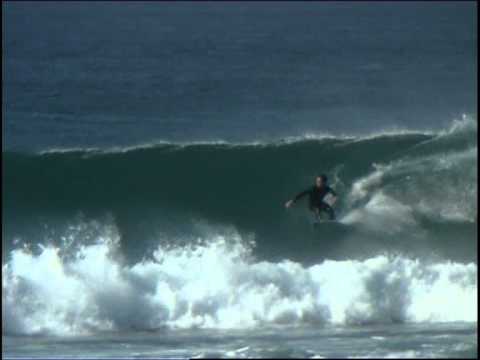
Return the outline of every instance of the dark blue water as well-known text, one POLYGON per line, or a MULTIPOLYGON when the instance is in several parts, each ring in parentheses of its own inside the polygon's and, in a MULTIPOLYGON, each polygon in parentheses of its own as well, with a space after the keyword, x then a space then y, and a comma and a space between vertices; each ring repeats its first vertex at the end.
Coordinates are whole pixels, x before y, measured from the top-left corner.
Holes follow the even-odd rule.
POLYGON ((349 3, 345 2, 317 3, 188 3, 38 3, 3 2, 3 81, 4 149, 26 150, 52 148, 129 146, 162 140, 173 141, 224 140, 233 141, 268 140, 311 133, 364 134, 386 129, 438 129, 462 113, 473 114, 476 110, 476 71, 477 33, 476 2, 406 3, 349 3))

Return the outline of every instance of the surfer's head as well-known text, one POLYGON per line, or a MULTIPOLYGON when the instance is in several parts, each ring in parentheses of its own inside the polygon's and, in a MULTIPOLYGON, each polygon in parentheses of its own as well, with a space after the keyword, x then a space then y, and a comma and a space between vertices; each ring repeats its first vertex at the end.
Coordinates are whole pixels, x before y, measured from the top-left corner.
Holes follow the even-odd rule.
POLYGON ((325 185, 327 185, 326 184, 328 180, 327 176, 324 174, 320 174, 322 175, 318 175, 315 180, 315 184, 317 187, 321 187, 325 185))

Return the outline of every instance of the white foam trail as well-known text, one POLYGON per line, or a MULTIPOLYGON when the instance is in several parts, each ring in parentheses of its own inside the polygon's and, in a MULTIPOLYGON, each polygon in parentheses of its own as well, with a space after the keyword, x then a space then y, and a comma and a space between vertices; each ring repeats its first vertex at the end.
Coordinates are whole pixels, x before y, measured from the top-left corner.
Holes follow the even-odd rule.
POLYGON ((379 164, 374 164, 374 171, 353 183, 347 199, 347 205, 352 209, 341 220, 346 223, 360 223, 365 224, 371 221, 379 227, 388 223, 394 226, 396 217, 399 226, 412 225, 414 221, 413 214, 418 213, 438 221, 464 221, 471 222, 475 221, 477 214, 477 147, 471 147, 465 150, 447 153, 439 153, 412 159, 407 158, 395 161, 385 165, 379 164), (363 202, 362 206, 356 205, 363 202))
POLYGON ((291 261, 273 262, 256 262, 251 255, 251 249, 243 245, 236 234, 228 238, 216 235, 208 244, 178 248, 158 248, 154 255, 155 260, 138 263, 132 266, 123 265, 112 253, 112 242, 85 246, 72 257, 62 259, 57 248, 46 247, 36 256, 23 249, 12 251, 10 260, 2 267, 2 306, 3 332, 9 334, 25 334, 48 333, 63 335, 79 334, 104 330, 118 330, 170 328, 194 328, 241 329, 274 324, 351 324, 405 322, 443 322, 458 321, 477 322, 477 268, 475 264, 444 263, 429 263, 401 257, 379 256, 362 261, 328 261, 309 267, 291 261))
POLYGON ((349 212, 340 219, 341 222, 347 224, 361 224, 371 230, 382 233, 389 234, 393 234, 405 231, 416 225, 413 208, 387 195, 381 190, 373 194, 366 205, 358 209, 353 210, 349 212))

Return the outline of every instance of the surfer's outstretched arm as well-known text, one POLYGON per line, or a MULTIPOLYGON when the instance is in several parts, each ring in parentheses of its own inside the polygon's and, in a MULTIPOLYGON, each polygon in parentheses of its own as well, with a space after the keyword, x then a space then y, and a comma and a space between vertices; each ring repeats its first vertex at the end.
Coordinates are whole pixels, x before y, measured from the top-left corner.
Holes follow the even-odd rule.
POLYGON ((285 205, 286 208, 288 208, 292 205, 297 201, 309 193, 310 193, 311 189, 307 189, 307 190, 301 192, 294 197, 294 199, 287 201, 287 203, 285 205))

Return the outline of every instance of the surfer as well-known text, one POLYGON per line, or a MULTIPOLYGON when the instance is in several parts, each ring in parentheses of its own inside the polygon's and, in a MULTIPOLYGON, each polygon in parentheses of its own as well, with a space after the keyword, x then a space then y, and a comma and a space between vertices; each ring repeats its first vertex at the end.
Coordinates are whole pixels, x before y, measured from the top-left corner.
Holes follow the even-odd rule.
POLYGON ((309 208, 315 215, 318 221, 321 211, 326 212, 331 220, 335 220, 335 214, 334 210, 331 206, 337 201, 337 195, 335 191, 329 186, 327 184, 328 179, 326 175, 322 174, 323 175, 318 175, 315 179, 315 185, 304 191, 295 196, 295 198, 286 202, 285 207, 287 208, 291 207, 294 203, 306 195, 309 195, 309 208), (330 204, 329 204, 323 200, 327 194, 331 194, 332 196, 330 204))

